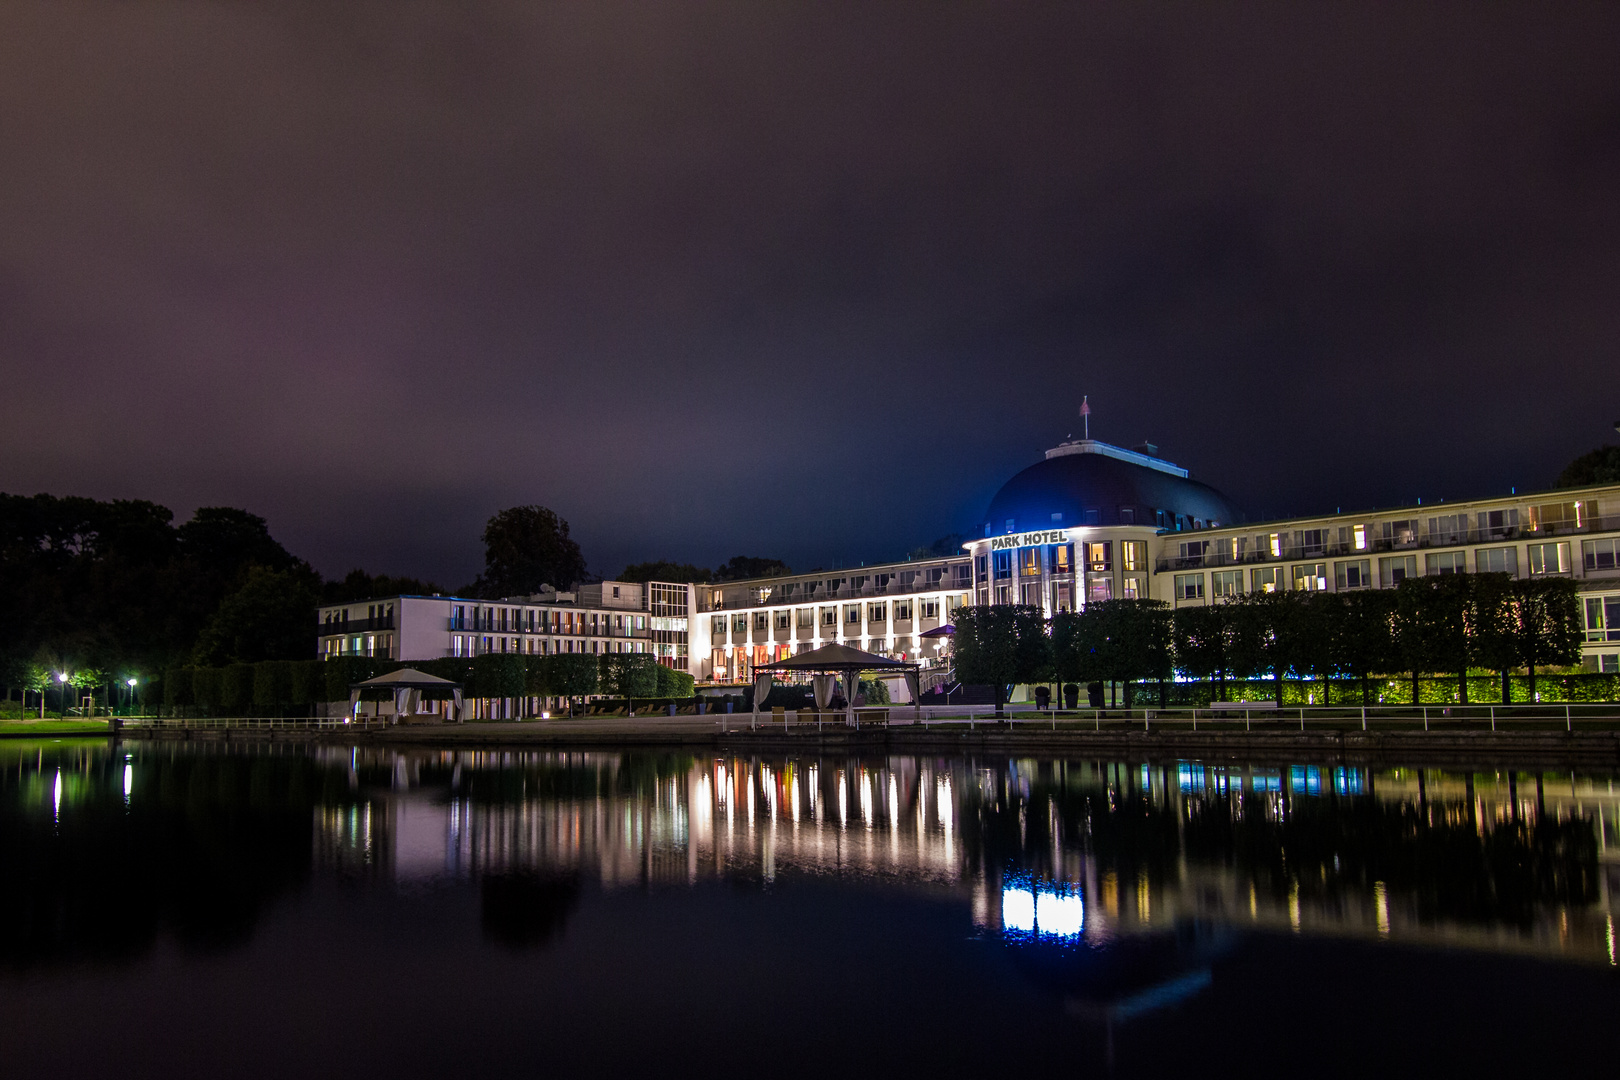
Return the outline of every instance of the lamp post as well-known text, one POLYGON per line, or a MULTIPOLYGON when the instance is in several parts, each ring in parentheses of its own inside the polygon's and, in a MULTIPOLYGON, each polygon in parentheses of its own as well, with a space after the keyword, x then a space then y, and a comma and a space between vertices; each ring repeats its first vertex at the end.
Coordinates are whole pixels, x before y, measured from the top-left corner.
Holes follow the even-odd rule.
POLYGON ((135 677, 131 677, 126 680, 129 691, 129 695, 127 705, 128 709, 132 713, 134 709, 134 701, 136 693, 137 680, 135 677))
POLYGON ((57 673, 58 684, 59 682, 60 697, 61 716, 65 721, 66 717, 66 706, 68 687, 70 676, 66 671, 57 673))

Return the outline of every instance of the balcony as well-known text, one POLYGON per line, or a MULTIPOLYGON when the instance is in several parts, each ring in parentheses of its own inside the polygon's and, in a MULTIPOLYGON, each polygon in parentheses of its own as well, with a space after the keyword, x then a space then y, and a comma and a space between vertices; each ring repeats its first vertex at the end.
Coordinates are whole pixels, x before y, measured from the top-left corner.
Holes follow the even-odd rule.
POLYGON ((1335 558, 1369 557, 1390 553, 1518 541, 1530 542, 1620 531, 1620 517, 1591 518, 1578 526, 1573 522, 1560 522, 1533 529, 1523 526, 1500 527, 1417 534, 1410 539, 1370 537, 1365 548, 1339 544, 1309 545, 1284 544, 1278 556, 1266 550, 1225 554, 1213 551, 1194 556, 1160 558, 1155 561, 1156 572, 1213 568, 1335 558))
POLYGON ((354 634, 363 634, 383 630, 392 630, 396 627, 393 615, 375 618, 326 622, 319 624, 318 636, 338 636, 354 634))

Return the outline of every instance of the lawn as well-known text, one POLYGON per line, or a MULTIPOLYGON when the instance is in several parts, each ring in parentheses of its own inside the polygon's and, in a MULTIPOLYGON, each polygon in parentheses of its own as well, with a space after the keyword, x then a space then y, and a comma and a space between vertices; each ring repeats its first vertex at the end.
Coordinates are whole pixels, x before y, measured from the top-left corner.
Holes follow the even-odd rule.
POLYGON ((108 721, 96 719, 79 719, 13 720, 0 720, 0 737, 36 737, 71 735, 106 735, 109 730, 108 721))

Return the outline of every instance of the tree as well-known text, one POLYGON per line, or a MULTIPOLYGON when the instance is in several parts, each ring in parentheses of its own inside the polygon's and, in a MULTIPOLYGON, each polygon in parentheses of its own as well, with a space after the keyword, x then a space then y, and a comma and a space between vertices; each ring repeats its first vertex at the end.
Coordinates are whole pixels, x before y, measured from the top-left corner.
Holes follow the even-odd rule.
POLYGON ((658 662, 653 655, 646 653, 608 653, 601 656, 599 662, 599 685, 601 693, 626 699, 628 713, 633 716, 633 702, 635 698, 650 698, 659 693, 658 662))
POLYGON ((1472 591, 1472 655, 1479 665, 1498 672, 1500 679, 1500 699, 1505 704, 1511 701, 1510 670, 1520 664, 1521 648, 1521 606, 1513 577, 1504 573, 1473 574, 1472 591))
POLYGON ((1052 670, 1051 642, 1038 608, 1024 605, 996 605, 958 609, 954 614, 953 650, 957 676, 962 682, 991 685, 995 698, 995 716, 1003 718, 1007 689, 1012 684, 1044 681, 1052 670))
POLYGON ((1561 488, 1620 483, 1620 445, 1609 445, 1591 451, 1573 460, 1557 477, 1554 487, 1561 488))
POLYGON ((1173 648, 1176 667, 1189 677, 1215 682, 1215 700, 1226 700, 1225 682, 1229 672, 1233 623, 1229 607, 1225 602, 1177 609, 1173 616, 1173 648))
POLYGON ((1466 703, 1466 674, 1471 655, 1471 634, 1474 623, 1472 604, 1470 574, 1452 574, 1432 577, 1406 578, 1396 589, 1396 645, 1404 670, 1411 673, 1414 705, 1419 702, 1419 677, 1421 672, 1459 672, 1462 676, 1462 701, 1466 703))
POLYGON ((568 522, 545 507, 533 505, 509 508, 498 513, 487 521, 482 536, 485 547, 485 570, 473 587, 477 595, 492 598, 535 594, 546 584, 564 590, 586 577, 586 565, 578 544, 570 538, 568 522))
POLYGON ((276 570, 257 565, 251 568, 240 588, 223 599, 199 637, 193 657, 198 664, 255 663, 263 660, 306 659, 314 653, 316 636, 315 609, 320 602, 317 577, 303 568, 276 570))
POLYGON ((1375 673, 1395 670, 1400 664, 1394 648, 1395 593, 1387 589, 1367 589, 1340 595, 1330 641, 1334 667, 1341 672, 1359 680, 1363 706, 1370 703, 1370 678, 1375 673))
POLYGON ((445 592, 438 584, 409 577, 397 577, 385 575, 371 575, 360 569, 351 570, 341 581, 328 581, 321 588, 321 602, 327 604, 338 604, 378 597, 402 595, 429 596, 445 592))
POLYGON ((690 673, 672 668, 659 663, 655 668, 657 680, 656 696, 661 698, 678 699, 692 698, 695 694, 695 679, 690 673))
POLYGON ((791 573, 791 569, 782 560, 771 558, 751 557, 738 555, 733 557, 714 572, 713 580, 718 581, 751 579, 755 578, 779 576, 791 573))
POLYGON ((965 537, 959 533, 951 533, 937 539, 930 545, 913 548, 907 555, 907 559, 922 560, 961 555, 965 537))
POLYGON ((36 661, 25 664, 22 673, 22 685, 25 691, 30 689, 40 695, 40 719, 45 719, 45 693, 54 681, 54 676, 46 664, 36 661))
POLYGON ((596 656, 585 653, 561 653, 541 658, 546 671, 545 683, 550 689, 550 693, 568 699, 571 715, 574 701, 597 693, 599 684, 599 670, 596 656))
POLYGON ((1232 620, 1231 665, 1248 676, 1268 676, 1273 679, 1275 701, 1281 706, 1284 694, 1284 680, 1290 666, 1290 631, 1287 606, 1293 601, 1288 593, 1252 592, 1230 602, 1232 620))
POLYGON ((617 580, 634 583, 657 581, 673 583, 708 583, 713 575, 713 571, 690 564, 683 564, 665 560, 656 560, 627 566, 618 576, 617 580))
POLYGON ((1528 672, 1532 699, 1536 691, 1536 666, 1563 666, 1578 663, 1581 657, 1584 632, 1576 582, 1563 578, 1514 581, 1513 589, 1519 612, 1519 657, 1528 672))

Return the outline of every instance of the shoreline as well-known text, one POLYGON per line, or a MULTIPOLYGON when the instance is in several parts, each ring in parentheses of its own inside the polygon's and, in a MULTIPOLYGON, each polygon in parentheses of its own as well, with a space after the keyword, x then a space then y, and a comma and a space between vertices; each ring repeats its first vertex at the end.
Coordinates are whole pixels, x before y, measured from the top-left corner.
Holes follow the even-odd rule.
POLYGON ((1011 730, 982 726, 972 731, 900 728, 730 731, 647 725, 618 730, 564 730, 532 723, 496 723, 459 726, 346 730, 194 728, 129 728, 116 737, 133 741, 352 745, 427 750, 508 748, 515 750, 653 750, 658 748, 752 753, 1023 754, 1045 757, 1098 755, 1138 761, 1169 757, 1255 761, 1306 757, 1364 764, 1560 764, 1620 766, 1620 732, 1358 731, 1087 731, 1011 730))

